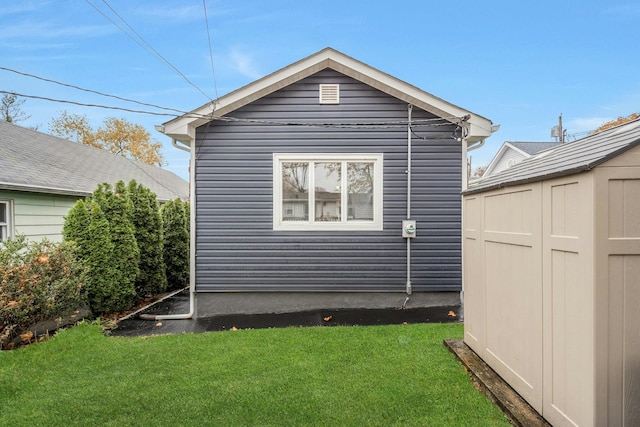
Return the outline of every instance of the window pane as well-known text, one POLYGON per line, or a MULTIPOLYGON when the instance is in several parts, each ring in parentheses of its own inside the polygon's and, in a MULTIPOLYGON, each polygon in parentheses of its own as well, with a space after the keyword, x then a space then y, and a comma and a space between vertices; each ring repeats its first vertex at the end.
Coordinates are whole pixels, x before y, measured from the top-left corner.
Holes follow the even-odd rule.
POLYGON ((337 162, 325 163, 317 162, 315 165, 315 171, 314 175, 315 183, 315 221, 335 222, 341 220, 341 163, 337 162))
POLYGON ((374 192, 374 162, 349 162, 347 165, 348 206, 347 221, 369 220, 373 220, 374 192))
POLYGON ((7 203, 0 202, 0 224, 6 224, 7 220, 7 203))
POLYGON ((308 187, 309 175, 309 163, 303 162, 282 162, 282 191, 283 195, 282 206, 282 220, 290 222, 295 221, 309 221, 308 187))

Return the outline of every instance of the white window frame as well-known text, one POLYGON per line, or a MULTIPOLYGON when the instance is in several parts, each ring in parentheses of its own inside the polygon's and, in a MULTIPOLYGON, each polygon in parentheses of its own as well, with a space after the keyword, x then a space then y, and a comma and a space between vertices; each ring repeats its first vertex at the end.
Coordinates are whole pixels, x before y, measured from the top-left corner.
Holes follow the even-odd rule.
POLYGON ((4 206, 4 209, 6 209, 6 222, 0 222, 0 228, 4 229, 4 233, 0 233, 1 239, 0 237, 0 242, 7 241, 5 240, 13 237, 13 204, 11 200, 0 200, 0 205, 4 206))
POLYGON ((301 154, 295 153, 273 153, 273 230, 280 231, 383 231, 383 153, 305 153, 301 154), (374 187, 373 220, 347 220, 348 212, 346 193, 347 193, 347 173, 342 173, 342 196, 343 204, 341 221, 331 222, 315 221, 315 203, 314 196, 315 192, 314 175, 312 168, 309 168, 309 221, 283 221, 282 202, 282 164, 290 162, 374 162, 374 187))

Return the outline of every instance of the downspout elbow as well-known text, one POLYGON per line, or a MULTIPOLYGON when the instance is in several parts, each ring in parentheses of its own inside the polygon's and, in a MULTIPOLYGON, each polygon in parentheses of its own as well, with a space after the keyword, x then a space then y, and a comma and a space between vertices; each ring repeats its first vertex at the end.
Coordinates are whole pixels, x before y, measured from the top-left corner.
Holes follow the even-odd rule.
POLYGON ((195 311, 195 293, 191 288, 190 290, 189 313, 171 314, 154 315, 152 314, 141 314, 139 317, 144 320, 152 320, 156 321, 161 320, 171 320, 192 319, 195 311))
MULTIPOLYGON (((189 148, 185 145, 178 145, 179 140, 178 142, 177 140, 172 138, 172 145, 176 148, 186 152, 191 152, 190 148, 189 148)), ((181 144, 183 144, 182 142, 181 144)))

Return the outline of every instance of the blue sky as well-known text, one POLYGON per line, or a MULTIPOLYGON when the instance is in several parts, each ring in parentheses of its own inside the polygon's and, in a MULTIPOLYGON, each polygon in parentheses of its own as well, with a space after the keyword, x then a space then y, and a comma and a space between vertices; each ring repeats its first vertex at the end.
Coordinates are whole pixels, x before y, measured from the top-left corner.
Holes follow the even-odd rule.
MULTIPOLYGON (((488 163, 504 141, 547 141, 560 113, 570 136, 594 129, 604 122, 640 110, 640 45, 637 41, 640 22, 640 4, 636 1, 551 1, 521 2, 462 0, 455 2, 406 0, 380 1, 343 0, 311 1, 224 1, 206 0, 215 74, 212 73, 203 0, 25 0, 0 4, 0 66, 106 93, 181 110, 193 110, 209 100, 187 80, 214 99, 252 81, 329 46, 459 106, 486 117, 501 126, 482 149, 471 152, 474 167, 488 163), (184 75, 185 79, 134 41, 99 12, 96 8, 132 34, 131 30, 114 14, 113 9, 151 46, 184 75)), ((31 116, 22 126, 39 126, 40 131, 48 132, 50 120, 64 110, 86 115, 96 127, 108 116, 122 117, 146 127, 163 145, 168 168, 187 179, 188 154, 172 148, 169 140, 152 127, 171 118, 28 99, 21 109, 31 116)), ((0 90, 85 103, 150 110, 144 107, 94 95, 0 70, 0 90)))

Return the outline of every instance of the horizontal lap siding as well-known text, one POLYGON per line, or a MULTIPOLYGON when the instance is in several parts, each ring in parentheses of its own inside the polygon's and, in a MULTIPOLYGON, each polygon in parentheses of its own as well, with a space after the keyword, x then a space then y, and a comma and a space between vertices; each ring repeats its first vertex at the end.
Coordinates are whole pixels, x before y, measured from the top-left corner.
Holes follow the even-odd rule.
MULTIPOLYGON (((406 216, 407 129, 403 128, 386 129, 305 127, 253 123, 215 122, 197 129, 196 195, 196 282, 198 291, 404 291, 406 280, 406 242, 401 236, 401 222, 406 216), (273 231, 273 194, 272 171, 273 153, 384 153, 384 230, 379 232, 305 232, 273 231)), ((414 138, 412 218, 418 220, 418 237, 412 241, 412 279, 414 290, 459 290, 461 281, 460 228, 461 146, 454 139, 418 140, 414 138)), ((283 122, 345 123, 407 120, 407 107, 405 103, 331 70, 326 70, 230 113, 232 117, 283 122), (340 105, 318 105, 318 87, 319 83, 340 83, 340 105)), ((417 135, 431 137, 451 134, 455 126, 415 128, 417 135)), ((433 118, 430 114, 414 108, 414 119, 433 118)))

